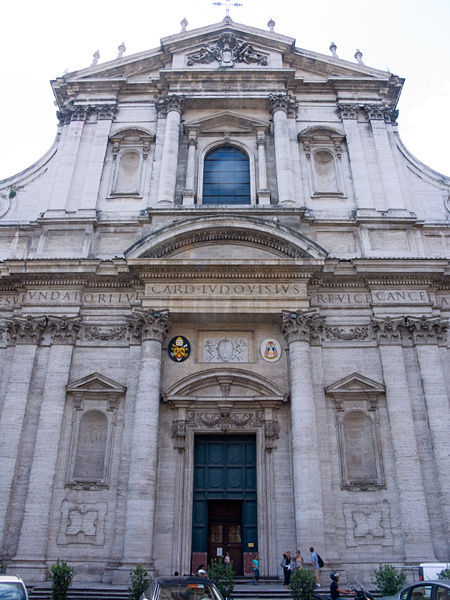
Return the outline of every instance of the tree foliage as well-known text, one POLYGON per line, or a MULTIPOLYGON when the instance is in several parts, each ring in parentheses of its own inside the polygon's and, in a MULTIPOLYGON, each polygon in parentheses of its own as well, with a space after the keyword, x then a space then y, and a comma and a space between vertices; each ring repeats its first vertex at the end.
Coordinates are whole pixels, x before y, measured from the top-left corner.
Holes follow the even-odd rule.
POLYGON ((404 586, 406 578, 404 572, 397 569, 393 566, 388 564, 380 565, 379 568, 374 571, 374 577, 372 581, 378 588, 382 596, 387 596, 392 595, 399 591, 404 586))
POLYGON ((230 598, 233 592, 234 587, 232 563, 224 563, 222 558, 217 560, 213 559, 207 569, 208 578, 214 583, 221 593, 224 598, 230 598))
POLYGON ((139 563, 134 570, 130 571, 130 585, 128 589, 128 596, 129 600, 139 600, 139 598, 144 592, 147 588, 151 580, 146 569, 139 563))
POLYGON ((316 586, 316 581, 315 574, 308 570, 300 568, 296 568, 291 576, 289 586, 293 600, 313 600, 314 593, 316 586))
POLYGON ((450 579, 450 568, 448 568, 441 571, 438 576, 439 579, 450 579))
POLYGON ((57 562, 50 567, 51 591, 51 600, 67 600, 67 593, 75 573, 75 569, 67 564, 68 563, 58 558, 57 562))

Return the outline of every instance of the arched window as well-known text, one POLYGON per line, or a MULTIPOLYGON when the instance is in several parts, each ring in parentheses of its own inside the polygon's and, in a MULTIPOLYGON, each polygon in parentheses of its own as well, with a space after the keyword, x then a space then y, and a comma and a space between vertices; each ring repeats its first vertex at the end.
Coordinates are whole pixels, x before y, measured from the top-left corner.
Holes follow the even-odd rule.
POLYGON ((232 146, 224 146, 215 149, 208 153, 204 162, 203 193, 203 204, 250 204, 250 175, 249 162, 248 158, 244 152, 237 148, 232 146))

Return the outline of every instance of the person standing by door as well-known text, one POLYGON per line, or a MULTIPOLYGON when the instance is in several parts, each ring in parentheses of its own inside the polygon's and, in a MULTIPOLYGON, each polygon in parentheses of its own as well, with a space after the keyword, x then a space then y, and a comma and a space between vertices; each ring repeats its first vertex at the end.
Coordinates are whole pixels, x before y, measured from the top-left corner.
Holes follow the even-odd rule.
POLYGON ((312 568, 313 571, 315 576, 316 582, 316 588, 320 588, 320 582, 319 578, 320 572, 319 558, 317 553, 314 551, 314 547, 310 547, 310 557, 312 568))
POLYGON ((284 587, 287 588, 289 587, 291 572, 290 566, 291 562, 291 553, 288 549, 283 555, 283 558, 280 564, 280 565, 283 569, 284 581, 284 587))
POLYGON ((259 571, 259 556, 257 553, 252 562, 254 579, 253 582, 254 585, 258 585, 259 580, 260 576, 259 571))

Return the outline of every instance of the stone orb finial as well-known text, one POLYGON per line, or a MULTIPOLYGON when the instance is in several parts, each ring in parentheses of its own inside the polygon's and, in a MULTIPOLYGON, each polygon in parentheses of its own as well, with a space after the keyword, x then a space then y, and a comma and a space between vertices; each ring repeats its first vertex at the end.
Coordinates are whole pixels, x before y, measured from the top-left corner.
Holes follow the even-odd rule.
POLYGON ((186 32, 186 29, 188 25, 188 22, 186 18, 184 17, 180 23, 182 28, 181 30, 181 34, 182 33, 186 32))
POLYGON ((337 47, 335 43, 333 42, 331 42, 329 49, 330 50, 333 57, 338 58, 337 51, 337 47))
POLYGON ((272 19, 270 19, 267 24, 267 27, 268 25, 270 31, 273 32, 274 30, 275 25, 275 21, 272 19))
POLYGON ((118 53, 117 57, 118 59, 122 58, 123 55, 126 50, 126 47, 123 41, 118 47, 118 53))
POLYGON ((93 66, 97 65, 100 57, 100 53, 99 50, 96 50, 93 55, 93 61, 91 65, 92 66, 93 66))

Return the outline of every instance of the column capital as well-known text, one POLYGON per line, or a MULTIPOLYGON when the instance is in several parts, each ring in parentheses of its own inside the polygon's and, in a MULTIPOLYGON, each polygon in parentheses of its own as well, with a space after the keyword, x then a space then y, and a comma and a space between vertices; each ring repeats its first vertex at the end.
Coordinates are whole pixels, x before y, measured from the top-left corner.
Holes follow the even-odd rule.
POLYGON ((169 317, 169 310, 157 311, 152 309, 147 311, 141 310, 135 310, 131 315, 127 317, 127 326, 130 339, 143 341, 151 339, 159 341, 162 343, 168 331, 169 325, 168 321, 169 317))
POLYGON ((73 345, 75 342, 81 327, 82 321, 81 317, 75 316, 62 316, 47 316, 47 330, 51 336, 53 344, 68 345, 73 345))
POLYGON ((406 325, 406 319, 404 316, 396 317, 388 317, 381 318, 371 318, 371 325, 373 330, 380 345, 401 345, 402 341, 402 333, 405 329, 406 325))
POLYGON ((297 103, 291 95, 287 94, 270 94, 269 99, 270 109, 273 114, 278 111, 283 111, 289 116, 297 116, 297 103))
POLYGON ((159 97, 156 103, 156 108, 158 112, 161 116, 167 116, 168 113, 172 111, 177 111, 181 115, 184 109, 185 95, 166 94, 166 95, 159 97))
POLYGON ((347 119, 357 119, 358 115, 359 105, 355 104, 342 103, 338 103, 337 109, 342 120, 347 119))
POLYGON ((363 107, 364 110, 367 114, 369 120, 384 120, 390 122, 391 109, 390 109, 384 105, 370 104, 364 104, 363 107))
POLYGON ((320 335, 325 323, 325 319, 320 316, 318 312, 314 311, 282 311, 282 316, 281 329, 286 339, 290 343, 296 341, 305 341, 310 342, 320 340, 320 335))
POLYGON ((447 334, 449 327, 449 321, 441 319, 440 317, 428 317, 424 315, 418 317, 406 317, 406 326, 411 333, 415 344, 427 344, 446 343, 447 339, 447 334))
POLYGON ((5 320, 6 335, 8 340, 8 342, 18 344, 32 344, 36 345, 40 342, 42 335, 47 323, 47 318, 44 316, 36 316, 28 315, 25 317, 15 317, 5 320))

